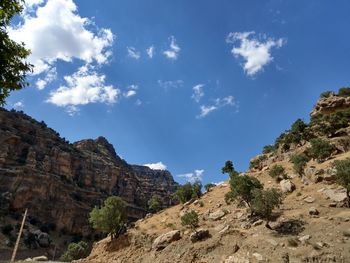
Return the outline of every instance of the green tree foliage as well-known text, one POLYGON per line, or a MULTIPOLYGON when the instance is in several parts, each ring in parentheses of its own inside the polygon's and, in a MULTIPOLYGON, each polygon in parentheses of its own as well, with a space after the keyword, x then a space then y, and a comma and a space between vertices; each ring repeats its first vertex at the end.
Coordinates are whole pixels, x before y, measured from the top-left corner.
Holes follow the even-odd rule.
POLYGON ((149 201, 148 200, 148 205, 149 209, 153 210, 152 211, 156 212, 160 210, 160 200, 158 196, 157 195, 153 195, 149 201))
POLYGON ((199 220, 198 215, 194 210, 191 210, 191 211, 184 214, 181 218, 181 224, 184 226, 188 226, 192 228, 192 229, 196 229, 196 227, 198 227, 199 220))
POLYGON ((262 153, 264 154, 273 153, 277 150, 275 145, 267 145, 263 147, 263 149, 262 153))
POLYGON ((334 94, 334 92, 332 91, 326 91, 324 92, 323 92, 320 94, 320 98, 327 98, 334 94))
POLYGON ((331 155, 334 149, 334 146, 327 141, 323 139, 319 138, 315 138, 310 141, 311 145, 310 151, 309 152, 311 157, 315 159, 319 162, 321 162, 323 161, 331 155))
POLYGON ((345 188, 346 188, 347 192, 348 200, 348 206, 350 207, 350 163, 350 159, 345 159, 347 160, 338 160, 334 161, 333 165, 336 170, 336 178, 337 182, 345 188))
POLYGON ((70 243, 68 247, 66 252, 61 256, 60 260, 66 262, 70 262, 74 260, 76 260, 87 257, 89 254, 89 248, 87 243, 83 241, 78 242, 80 243, 70 243))
POLYGON ((23 43, 16 43, 15 41, 11 40, 8 34, 7 28, 10 24, 12 18, 21 12, 23 8, 22 6, 23 0, 1 0, 0 3, 0 70, 0 106, 4 105, 6 97, 8 97, 11 91, 21 89, 29 84, 25 80, 27 73, 32 71, 33 66, 23 60, 31 53, 25 48, 23 43))
POLYGON ((175 199, 182 203, 187 203, 185 202, 192 200, 190 199, 195 199, 199 198, 202 194, 201 190, 202 186, 200 182, 196 182, 192 184, 191 183, 187 183, 183 185, 178 186, 173 196, 174 198, 175 199))
POLYGON ((225 162, 225 166, 222 168, 222 172, 223 174, 227 173, 231 177, 235 176, 239 174, 235 169, 233 165, 232 161, 229 160, 225 162))
POLYGON ((260 155, 259 157, 251 161, 250 160, 250 164, 249 168, 252 169, 262 169, 262 162, 266 160, 267 160, 267 156, 265 155, 260 155))
POLYGON ((310 125, 314 131, 321 135, 326 135, 324 136, 330 137, 334 136, 339 129, 344 128, 349 126, 350 118, 350 109, 344 109, 346 110, 341 110, 327 114, 322 114, 320 113, 315 115, 311 117, 311 120, 310 125))
POLYGON ((127 220, 126 207, 126 203, 119 197, 115 196, 111 196, 104 201, 104 205, 100 208, 95 207, 90 213, 89 222, 92 223, 94 229, 100 230, 105 233, 111 233, 111 239, 118 237, 125 229, 125 225, 127 220))
POLYGON ((251 201, 251 205, 250 210, 251 208, 252 213, 258 216, 267 220, 267 221, 271 220, 271 217, 273 209, 279 206, 282 202, 282 193, 277 190, 273 188, 265 190, 261 189, 255 189, 251 192, 253 197, 251 201))
POLYGON ((261 184, 257 178, 245 175, 241 176, 235 176, 231 178, 230 179, 229 184, 230 182, 230 192, 228 192, 225 196, 225 200, 228 204, 234 200, 239 199, 246 202, 249 207, 251 201, 253 197, 253 190, 256 189, 262 189, 263 185, 261 184))
POLYGON ((309 160, 309 158, 304 154, 296 154, 292 156, 291 157, 291 161, 293 164, 293 168, 296 173, 300 175, 303 175, 304 171, 304 169, 306 165, 309 160))
POLYGON ((338 96, 346 97, 350 96, 350 87, 343 87, 339 89, 338 92, 338 96))
POLYGON ((280 165, 273 165, 269 171, 269 175, 277 181, 279 181, 286 178, 287 177, 284 167, 280 165))
POLYGON ((9 236, 14 229, 12 225, 11 224, 7 224, 1 227, 1 232, 5 235, 9 236))
POLYGON ((207 193, 208 192, 212 189, 211 188, 215 187, 215 184, 211 183, 209 183, 204 186, 204 187, 207 193))

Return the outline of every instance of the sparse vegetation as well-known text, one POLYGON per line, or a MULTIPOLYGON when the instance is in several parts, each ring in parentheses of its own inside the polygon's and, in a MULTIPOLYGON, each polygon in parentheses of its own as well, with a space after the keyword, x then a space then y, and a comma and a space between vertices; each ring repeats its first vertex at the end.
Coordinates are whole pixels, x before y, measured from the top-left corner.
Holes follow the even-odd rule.
POLYGON ((225 162, 225 166, 222 169, 222 173, 225 174, 225 173, 229 174, 230 178, 239 174, 240 173, 236 171, 233 165, 232 161, 229 160, 225 162))
POLYGON ((207 193, 208 192, 212 189, 211 188, 215 187, 215 184, 211 183, 209 183, 204 186, 204 187, 207 193))
POLYGON ((350 109, 343 109, 345 110, 341 110, 327 114, 322 114, 320 113, 316 115, 312 116, 310 124, 313 130, 318 133, 318 134, 328 136, 326 137, 331 137, 335 135, 337 131, 341 129, 342 128, 348 127, 350 119, 350 109))
POLYGON ((201 199, 198 203, 198 204, 200 207, 204 207, 204 203, 201 199))
POLYGON ((246 202, 249 207, 250 203, 253 197, 253 190, 258 189, 262 189, 263 185, 259 182, 259 180, 254 177, 253 177, 245 175, 242 176, 236 176, 231 178, 229 182, 230 184, 230 188, 231 190, 225 196, 225 200, 228 204, 229 203, 237 199, 239 199, 242 201, 246 202))
POLYGON ((260 156, 250 162, 250 164, 249 168, 252 169, 261 169, 262 167, 262 162, 266 160, 267 160, 267 156, 265 155, 260 155, 260 156))
POLYGON ((198 215, 194 210, 191 210, 191 211, 184 214, 181 218, 181 224, 184 226, 188 226, 194 230, 198 227, 199 220, 198 215))
POLYGON ((323 161, 331 155, 334 149, 334 146, 324 139, 318 138, 311 140, 311 147, 309 152, 311 157, 315 159, 319 162, 321 162, 323 161))
POLYGON ((304 154, 294 154, 296 155, 291 156, 291 161, 293 164, 293 169, 297 174, 302 175, 304 174, 304 169, 306 165, 309 160, 309 158, 304 154))
POLYGON ((287 175, 283 166, 279 165, 273 165, 269 171, 269 175, 277 181, 279 181, 284 179, 288 176, 287 175))
POLYGON ((60 260, 66 262, 70 262, 74 260, 76 260, 87 257, 89 253, 89 248, 87 243, 83 241, 79 241, 81 242, 75 243, 74 242, 69 244, 66 252, 61 256, 60 260))
POLYGON ((267 222, 266 226, 270 228, 268 225, 268 223, 271 219, 272 212, 274 208, 278 207, 282 202, 282 193, 277 190, 273 188, 265 190, 261 189, 255 189, 251 192, 253 197, 251 201, 251 205, 250 210, 251 208, 252 213, 266 220, 267 222))
POLYGON ((333 165, 336 170, 336 178, 337 182, 345 188, 346 188, 347 192, 348 202, 348 207, 350 207, 350 163, 350 159, 345 159, 347 160, 338 160, 334 161, 333 165))
POLYGON ((161 207, 160 206, 160 200, 158 196, 157 195, 153 195, 149 201, 148 200, 148 205, 149 209, 155 212, 159 211, 161 207))
POLYGON ((4 235, 9 236, 14 229, 12 225, 11 224, 7 224, 1 227, 1 231, 4 235))
POLYGON ((338 92, 338 96, 345 97, 346 97, 350 96, 350 87, 343 87, 339 89, 338 92))
POLYGON ((116 238, 125 231, 127 217, 126 212, 126 205, 124 201, 119 197, 115 196, 111 196, 104 201, 104 205, 100 208, 95 207, 90 213, 89 221, 95 229, 99 230, 105 233, 110 233, 112 239, 116 238))
POLYGON ((199 198, 202 194, 201 190, 202 186, 201 183, 197 182, 192 184, 191 183, 187 183, 178 187, 176 191, 172 197, 182 203, 185 203, 191 200, 191 199, 195 199, 199 198))
POLYGON ((334 94, 334 92, 332 91, 326 91, 324 92, 323 92, 320 94, 320 98, 327 98, 334 94))
POLYGON ((262 152, 263 154, 267 154, 276 152, 277 149, 275 145, 267 145, 263 147, 263 151, 262 152))

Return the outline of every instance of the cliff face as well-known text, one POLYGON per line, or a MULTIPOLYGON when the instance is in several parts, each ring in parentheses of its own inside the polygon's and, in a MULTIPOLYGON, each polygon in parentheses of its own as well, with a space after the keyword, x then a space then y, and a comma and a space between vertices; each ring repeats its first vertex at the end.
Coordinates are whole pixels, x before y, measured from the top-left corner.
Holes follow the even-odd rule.
POLYGON ((70 233, 87 234, 91 231, 87 222, 87 216, 92 207, 99 204, 110 195, 117 195, 123 198, 129 205, 128 211, 129 217, 135 219, 143 217, 147 212, 147 200, 157 194, 163 207, 171 205, 170 197, 177 185, 168 171, 159 171, 140 166, 131 166, 117 155, 112 145, 105 138, 100 137, 95 140, 88 139, 71 144, 62 139, 57 132, 47 127, 45 123, 40 123, 25 114, 0 109, 0 194, 6 193, 10 198, 10 208, 16 211, 21 211, 29 207, 29 216, 43 223, 54 223, 58 229, 64 229, 70 233))

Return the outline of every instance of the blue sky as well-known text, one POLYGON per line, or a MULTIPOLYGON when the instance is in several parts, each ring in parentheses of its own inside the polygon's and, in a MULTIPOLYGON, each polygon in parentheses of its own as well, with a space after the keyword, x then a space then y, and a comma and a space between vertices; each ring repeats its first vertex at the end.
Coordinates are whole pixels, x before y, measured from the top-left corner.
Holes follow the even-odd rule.
POLYGON ((250 158, 260 153, 263 146, 270 143, 296 119, 301 118, 307 121, 309 112, 322 91, 333 90, 349 85, 350 53, 349 17, 350 2, 345 0, 331 1, 300 0, 242 1, 134 0, 103 1, 89 0, 28 0, 22 17, 16 18, 10 31, 11 38, 24 42, 33 51, 29 61, 35 65, 34 74, 29 77, 30 87, 12 94, 7 101, 7 108, 14 107, 25 112, 38 120, 43 120, 71 142, 82 139, 104 136, 115 146, 117 153, 130 163, 164 165, 171 171, 175 179, 181 183, 199 176, 204 183, 221 181, 227 179, 220 171, 226 160, 232 160, 239 171, 247 170, 250 158))

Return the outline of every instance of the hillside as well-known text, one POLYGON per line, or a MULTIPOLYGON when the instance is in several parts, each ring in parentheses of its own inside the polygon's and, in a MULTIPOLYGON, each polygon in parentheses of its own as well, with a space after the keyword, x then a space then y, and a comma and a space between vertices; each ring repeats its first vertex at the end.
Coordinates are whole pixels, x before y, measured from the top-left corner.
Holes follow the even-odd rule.
MULTIPOLYGON (((131 221, 144 217, 148 212, 147 201, 154 195, 158 195, 161 207, 167 207, 172 204, 171 196, 177 185, 169 171, 153 170, 147 167, 130 165, 116 154, 114 147, 103 137, 95 139, 83 140, 72 144, 61 138, 57 132, 47 127, 44 122, 39 122, 20 112, 6 110, 1 108, 0 113, 0 193, 1 209, 6 218, 0 222, 1 227, 8 224, 16 225, 20 221, 22 212, 28 207, 28 223, 26 227, 30 233, 40 229, 44 232, 54 232, 50 238, 60 235, 59 243, 51 242, 42 246, 53 251, 53 245, 64 248, 71 239, 70 235, 81 238, 93 238, 94 232, 87 221, 89 213, 93 207, 100 204, 110 195, 117 195, 123 198, 128 204, 128 216, 131 221)), ((13 241, 1 235, 0 247, 13 246, 13 241)))
POLYGON ((127 233, 112 241, 108 237, 96 243, 90 255, 85 259, 77 261, 83 263, 103 263, 140 262, 144 263, 187 262, 212 262, 235 263, 262 262, 350 262, 350 210, 347 206, 347 191, 336 183, 333 161, 350 158, 349 99, 333 94, 323 94, 312 112, 310 124, 304 125, 300 120, 277 139, 275 144, 264 148, 264 154, 252 159, 250 170, 243 174, 255 177, 267 188, 275 188, 284 191, 283 204, 274 211, 274 219, 270 223, 271 229, 266 228, 264 221, 250 215, 249 209, 235 202, 230 204, 225 203, 225 194, 231 190, 228 182, 216 186, 195 201, 177 205, 137 221, 134 227, 129 229, 127 233), (310 155, 310 149, 313 139, 321 139, 332 144, 331 152, 321 160, 309 159, 301 174, 296 174, 291 160, 293 155, 302 153, 310 155), (181 225, 181 216, 192 209, 199 214, 199 226, 196 232, 202 234, 203 240, 190 239, 193 231, 181 225), (275 165, 282 165, 287 177, 279 183, 268 174, 275 165))

